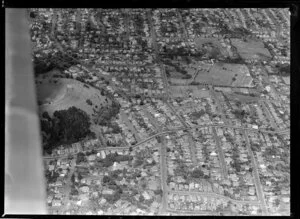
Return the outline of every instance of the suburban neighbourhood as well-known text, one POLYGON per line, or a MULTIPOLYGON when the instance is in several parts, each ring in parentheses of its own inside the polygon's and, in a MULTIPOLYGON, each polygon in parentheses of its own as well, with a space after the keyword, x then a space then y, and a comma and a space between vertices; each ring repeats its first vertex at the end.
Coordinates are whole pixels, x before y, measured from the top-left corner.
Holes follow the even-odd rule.
POLYGON ((276 215, 290 215, 290 27, 289 10, 284 8, 257 8, 191 9, 186 8, 142 9, 89 9, 59 8, 36 9, 28 9, 35 76, 43 142, 44 170, 47 183, 47 203, 50 214, 73 215, 228 215, 236 216, 245 215, 261 216, 276 215))

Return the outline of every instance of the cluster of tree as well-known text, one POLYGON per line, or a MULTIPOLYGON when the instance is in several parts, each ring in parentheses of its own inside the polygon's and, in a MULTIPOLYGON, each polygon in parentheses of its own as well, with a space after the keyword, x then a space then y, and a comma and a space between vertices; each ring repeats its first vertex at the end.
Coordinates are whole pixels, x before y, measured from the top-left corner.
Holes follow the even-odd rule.
POLYGON ((79 194, 78 190, 74 187, 71 187, 71 190, 70 195, 75 196, 79 195, 79 194))
POLYGON ((34 56, 33 64, 34 66, 34 72, 36 75, 45 73, 50 71, 55 68, 56 65, 50 60, 52 59, 46 58, 38 58, 34 56))
POLYGON ((105 175, 102 180, 103 184, 106 185, 116 185, 116 183, 114 179, 110 176, 105 175))
POLYGON ((237 172, 240 172, 241 170, 241 166, 242 164, 239 160, 240 153, 239 152, 238 147, 237 145, 233 145, 232 154, 233 163, 231 165, 235 168, 237 172))
POLYGON ((183 68, 178 66, 178 65, 173 63, 169 61, 167 61, 166 64, 173 67, 174 69, 175 67, 176 72, 178 72, 184 75, 185 76, 189 75, 188 74, 188 72, 184 69, 183 68))
POLYGON ((249 115, 249 113, 244 110, 240 109, 236 109, 238 110, 235 110, 232 112, 237 118, 241 120, 247 115, 249 115))
POLYGON ((198 119, 205 114, 205 111, 203 110, 202 110, 195 112, 191 113, 191 117, 195 119, 198 119))
POLYGON ((158 190, 154 190, 154 194, 157 195, 158 195, 162 196, 163 194, 163 190, 161 189, 156 189, 158 190))
POLYGON ((50 135, 47 142, 44 146, 44 150, 50 153, 53 148, 60 144, 69 143, 73 143, 78 141, 83 138, 92 134, 90 130, 90 119, 88 115, 83 111, 75 107, 71 107, 66 110, 55 111, 52 119, 47 112, 43 112, 43 118, 47 119, 41 119, 41 128, 43 132, 50 135))
POLYGON ((278 153, 277 149, 274 147, 270 147, 266 148, 266 149, 264 153, 265 156, 276 156, 278 153))
POLYGON ((187 74, 183 76, 182 79, 191 79, 193 77, 189 74, 187 74))
POLYGON ((33 11, 31 11, 30 14, 30 18, 36 18, 37 17, 37 13, 33 11))
POLYGON ((112 123, 110 127, 112 128, 112 133, 117 134, 122 132, 122 129, 117 125, 119 124, 113 123, 112 123))
MULTIPOLYGON (((147 41, 143 40, 141 37, 137 37, 136 40, 138 44, 139 45, 143 48, 147 48, 147 41)), ((141 32, 143 32, 142 30, 141 32)))
POLYGON ((178 165, 175 169, 174 171, 175 175, 180 176, 181 176, 185 179, 187 179, 189 175, 189 169, 187 165, 181 160, 179 160, 179 164, 178 165))
POLYGON ((290 75, 290 64, 277 64, 276 67, 278 68, 279 74, 283 75, 281 76, 286 76, 290 75))
POLYGON ((84 153, 83 152, 79 152, 77 155, 76 164, 78 164, 82 162, 86 162, 87 160, 87 159, 84 153))
POLYGON ((60 70, 63 71, 69 68, 74 65, 79 64, 79 62, 75 59, 77 56, 75 53, 71 52, 68 55, 59 51, 60 52, 54 53, 56 54, 52 53, 38 57, 34 56, 33 64, 34 66, 34 71, 36 75, 45 73, 50 71, 55 68, 60 70))
POLYGON ((192 85, 200 85, 200 82, 193 81, 189 84, 192 85))
POLYGON ((98 162, 100 164, 104 167, 108 167, 112 166, 114 162, 129 161, 130 161, 134 158, 132 156, 128 155, 119 155, 116 151, 115 153, 111 153, 107 155, 104 159, 99 159, 98 162))
POLYGON ((190 174, 191 177, 194 178, 199 178, 197 179, 204 177, 204 173, 203 172, 200 168, 197 168, 193 170, 190 174))
POLYGON ((232 58, 228 57, 223 61, 227 63, 238 64, 245 64, 245 60, 243 59, 239 56, 236 58, 232 58))
POLYGON ((255 152, 259 152, 261 147, 258 143, 254 143, 252 144, 251 145, 251 150, 255 152))
POLYGON ((52 183, 56 182, 57 178, 59 177, 59 173, 54 171, 49 171, 48 168, 45 172, 46 180, 47 178, 47 183, 52 183))
POLYGON ((168 48, 165 46, 162 47, 163 56, 170 58, 173 60, 175 57, 180 56, 190 56, 191 54, 191 53, 188 49, 188 48, 181 47, 177 48, 177 47, 170 49, 172 48, 168 48))
POLYGON ((88 105, 92 106, 93 104, 91 100, 89 99, 87 99, 86 102, 88 105))
POLYGON ((114 190, 114 194, 110 195, 105 195, 104 197, 107 201, 108 203, 112 204, 114 203, 121 198, 121 195, 123 192, 122 188, 116 184, 115 180, 110 176, 104 176, 102 180, 103 184, 109 187, 109 188, 114 190))
POLYGON ((121 107, 120 104, 113 100, 111 106, 104 107, 99 111, 97 119, 97 123, 100 125, 105 126, 109 126, 107 125, 111 124, 112 119, 119 114, 120 108, 121 107))
POLYGON ((144 161, 141 157, 137 157, 137 158, 134 163, 134 167, 136 167, 141 166, 144 162, 144 161))
POLYGON ((118 201, 121 197, 121 193, 117 192, 113 193, 115 194, 109 195, 104 195, 104 197, 109 204, 113 204, 118 201))

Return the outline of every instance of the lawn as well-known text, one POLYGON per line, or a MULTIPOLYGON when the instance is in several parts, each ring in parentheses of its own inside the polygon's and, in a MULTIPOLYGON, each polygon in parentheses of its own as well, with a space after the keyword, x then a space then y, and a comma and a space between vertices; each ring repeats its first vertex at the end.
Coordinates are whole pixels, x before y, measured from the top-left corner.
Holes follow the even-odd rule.
POLYGON ((258 58, 267 59, 271 58, 271 54, 269 52, 264 46, 263 42, 250 39, 247 39, 244 41, 240 39, 231 39, 231 42, 233 46, 237 48, 237 50, 240 55, 242 59, 256 59, 258 58))

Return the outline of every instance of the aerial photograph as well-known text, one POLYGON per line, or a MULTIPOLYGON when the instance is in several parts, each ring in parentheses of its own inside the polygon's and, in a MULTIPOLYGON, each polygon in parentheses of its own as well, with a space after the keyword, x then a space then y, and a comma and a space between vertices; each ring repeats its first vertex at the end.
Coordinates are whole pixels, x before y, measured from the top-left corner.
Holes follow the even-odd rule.
POLYGON ((289 8, 44 8, 31 8, 25 10, 30 28, 31 51, 41 134, 46 194, 45 204, 49 215, 170 215, 259 216, 290 216, 290 13, 289 8))

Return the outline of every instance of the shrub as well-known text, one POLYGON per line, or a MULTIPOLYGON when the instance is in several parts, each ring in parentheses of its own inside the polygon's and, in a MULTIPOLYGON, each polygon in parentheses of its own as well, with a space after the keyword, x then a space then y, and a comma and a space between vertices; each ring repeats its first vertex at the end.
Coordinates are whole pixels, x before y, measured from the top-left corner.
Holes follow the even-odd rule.
POLYGON ((88 105, 92 106, 93 104, 91 100, 89 99, 87 99, 86 102, 88 105))

